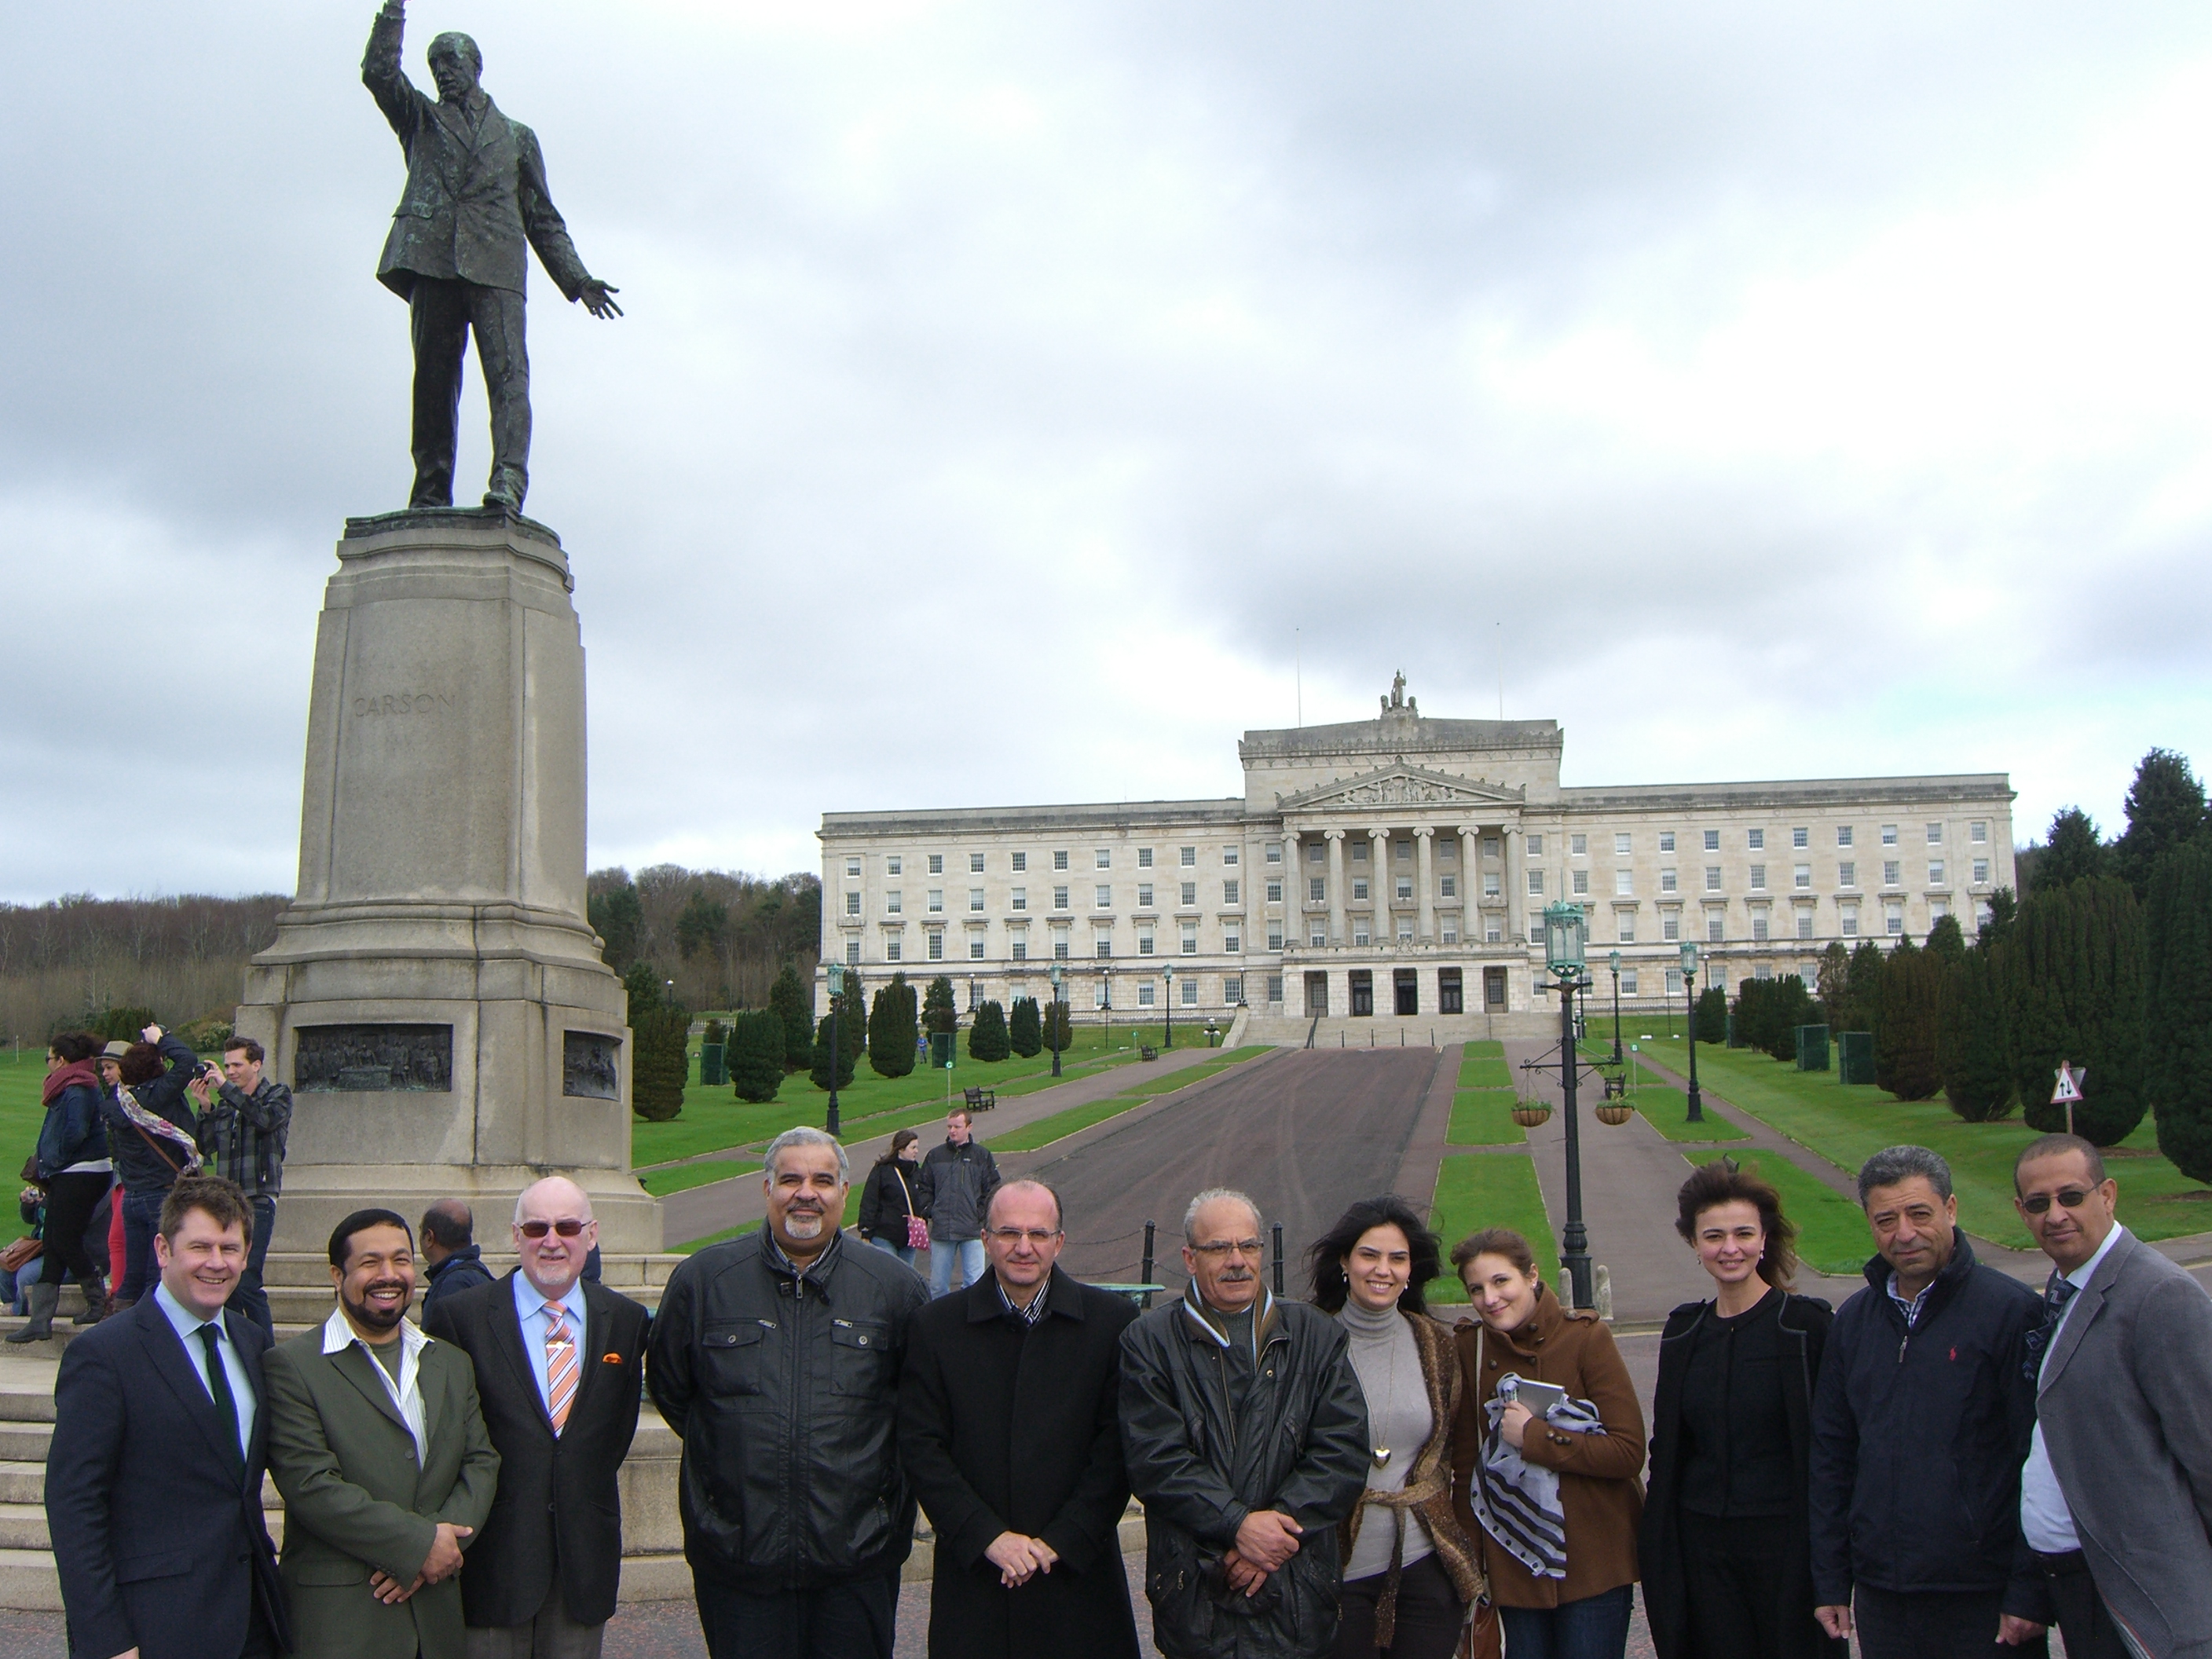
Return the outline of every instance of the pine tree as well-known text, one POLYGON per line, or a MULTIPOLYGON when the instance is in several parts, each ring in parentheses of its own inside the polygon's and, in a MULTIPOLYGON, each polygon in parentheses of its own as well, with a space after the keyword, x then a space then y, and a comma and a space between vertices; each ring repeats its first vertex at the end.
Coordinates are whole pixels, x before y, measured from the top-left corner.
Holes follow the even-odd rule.
POLYGON ((895 974, 890 982, 877 993, 868 1024, 867 1053, 870 1066, 880 1076, 894 1078, 909 1075, 915 1070, 918 1037, 915 994, 902 971, 895 974))
POLYGON ((1010 1052, 1009 1035, 1003 1006, 994 1000, 984 1001, 977 1009, 971 1022, 968 1047, 969 1058, 980 1061, 999 1061, 1007 1058, 1010 1052))
POLYGON ((2203 828, 2206 817, 2205 792, 2184 756, 2161 748, 2153 748, 2140 763, 2124 804, 2129 826, 2110 849, 2112 872, 2127 881, 2140 900, 2147 897, 2159 858, 2190 842, 2203 828))
POLYGON ((786 1030, 781 1015, 771 1011, 738 1012, 733 1022, 728 1066, 733 1091, 738 1098, 756 1104, 775 1099, 785 1074, 786 1030))
POLYGON ((1851 951, 1847 978, 1843 1030, 1877 1034, 1881 1003, 1881 981, 1888 959, 1880 945, 1871 939, 1863 940, 1851 951))
POLYGON ((2151 878, 2148 919, 2150 983, 2148 1001, 2147 1080, 2156 1112, 2160 1152, 2193 1181, 2212 1182, 2212 840, 2202 839, 2161 859, 2151 878))
POLYGON ((840 1012, 840 1039, 846 1048, 848 1069, 856 1066, 860 1057, 866 1052, 869 1038, 869 1004, 857 969, 848 966, 846 972, 844 1000, 840 1012))
POLYGON ((1947 965, 1954 965, 1965 957, 1967 948, 1961 926, 1955 915, 1947 914, 1936 920, 1930 930, 1923 948, 1947 965))
POLYGON ((786 1036, 782 1064, 790 1072, 811 1066, 813 1036, 811 997, 794 965, 787 963, 771 985, 768 999, 769 1010, 780 1018, 786 1036))
POLYGON ((604 943, 604 958, 610 968, 625 978, 635 961, 643 921, 641 906, 635 884, 629 880, 626 872, 618 872, 619 882, 592 896, 587 901, 588 922, 604 943))
POLYGON ((1072 1044, 1072 1015, 1070 1005, 1064 1000, 1056 999, 1042 1006, 1042 1047, 1063 1055, 1072 1044))
POLYGON ((1770 982, 1771 1003, 1766 1016, 1770 1036, 1766 1052, 1778 1060, 1794 1062, 1796 1057, 1796 1027, 1813 1023, 1812 1000, 1802 980, 1795 974, 1787 974, 1770 982))
POLYGON ((1988 901, 1989 920, 1981 926, 1978 936, 1978 944, 1993 949, 2002 945, 2008 936, 2017 916, 2019 901, 2010 887, 1999 887, 1992 891, 1988 901))
POLYGON ((1945 1006, 1941 1042, 1945 1097, 1956 1115, 1968 1122, 1996 1121, 2010 1115, 2015 1091, 2008 1057, 2008 1012, 2002 951, 1984 943, 1970 951, 1950 970, 1951 988, 1945 1006))
POLYGON ((1726 993, 1719 984, 1710 984, 1697 997, 1694 1018, 1696 1039, 1710 1044, 1722 1043, 1726 1041, 1729 1010, 1726 993))
POLYGON ((636 962, 624 976, 632 1036, 632 1093, 634 1115, 651 1121, 672 1121, 681 1111, 689 1072, 688 1038, 690 1011, 666 1000, 662 983, 649 962, 636 962))
POLYGON ((933 977, 927 986, 921 1009, 921 1026, 933 1035, 954 1032, 958 1026, 953 988, 949 975, 939 975, 933 977))
MULTIPOLYGON (((825 1015, 817 1028, 810 1075, 815 1087, 826 1091, 830 1088, 831 1035, 830 1017, 825 1015)), ((845 1041, 843 1032, 845 1017, 840 1012, 836 1046, 838 1065, 836 1087, 843 1088, 852 1084, 855 1069, 854 1051, 845 1041)))
POLYGON ((2025 883, 2030 895, 2050 892, 2075 881, 2105 874, 2107 863, 2107 851, 2093 819, 2078 807, 2068 807, 2055 814, 2043 848, 2030 849, 2032 878, 2025 883))
POLYGON ((1939 1037, 1943 1018, 1946 968, 1944 959, 1933 951, 1917 948, 1905 939, 1892 954, 1885 969, 1880 1035, 1876 1045, 1876 1084, 1902 1101, 1930 1099, 1942 1085, 1939 1037))
POLYGON ((1830 1026, 1841 1030, 1849 1004, 1850 953, 1840 940, 1832 940, 1826 947, 1819 962, 1815 994, 1830 1026))
POLYGON ((2146 964, 2142 909, 2124 881, 2093 876, 2059 888, 2039 888, 2022 904, 2008 951, 2014 1078, 2028 1126, 2045 1133, 2066 1127, 2066 1110, 2048 1100, 2061 1061, 2087 1067, 2084 1101, 2074 1108, 2075 1131, 2101 1147, 2122 1140, 2141 1122, 2147 1104, 2143 1089, 2146 964))
POLYGON ((1012 1054, 1025 1058, 1033 1057, 1042 1048, 1042 1024, 1037 1001, 1034 997, 1024 996, 1016 999, 1011 1008, 1009 1020, 1009 1046, 1012 1054))

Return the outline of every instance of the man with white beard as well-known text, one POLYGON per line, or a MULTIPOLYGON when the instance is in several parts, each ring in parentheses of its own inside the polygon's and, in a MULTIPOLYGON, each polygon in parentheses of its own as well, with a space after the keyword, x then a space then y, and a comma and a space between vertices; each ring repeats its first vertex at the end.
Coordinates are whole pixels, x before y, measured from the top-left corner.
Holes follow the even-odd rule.
POLYGON ((910 1549, 916 1503, 896 1463, 896 1401, 909 1320, 928 1298, 923 1280, 892 1255, 844 1242, 841 1230, 849 1173, 843 1146, 821 1130, 800 1126, 769 1143, 763 1177, 769 1217, 759 1232, 701 1250, 676 1269, 665 1287, 649 1339, 647 1387, 660 1413, 683 1441, 681 1511, 699 1617, 712 1659, 891 1659, 898 1572, 910 1549))

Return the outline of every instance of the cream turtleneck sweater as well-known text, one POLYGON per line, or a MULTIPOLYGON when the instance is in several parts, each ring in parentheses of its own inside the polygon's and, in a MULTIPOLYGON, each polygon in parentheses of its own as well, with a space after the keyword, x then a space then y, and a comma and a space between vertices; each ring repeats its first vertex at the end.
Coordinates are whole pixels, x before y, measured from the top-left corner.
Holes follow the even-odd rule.
MULTIPOLYGON (((1349 1297, 1336 1316, 1347 1329, 1349 1354, 1367 1404, 1370 1449, 1389 1448, 1389 1462, 1377 1466, 1370 1460, 1366 1485, 1372 1492, 1394 1492, 1403 1487, 1413 1466, 1433 1433, 1434 1422, 1413 1333, 1407 1317, 1394 1308, 1376 1314, 1349 1297)), ((1389 1569, 1396 1522, 1390 1509, 1376 1506, 1364 1518, 1343 1577, 1348 1581, 1382 1573, 1389 1569)), ((1433 1552, 1426 1528, 1417 1514, 1407 1510, 1403 1563, 1409 1565, 1433 1552)))

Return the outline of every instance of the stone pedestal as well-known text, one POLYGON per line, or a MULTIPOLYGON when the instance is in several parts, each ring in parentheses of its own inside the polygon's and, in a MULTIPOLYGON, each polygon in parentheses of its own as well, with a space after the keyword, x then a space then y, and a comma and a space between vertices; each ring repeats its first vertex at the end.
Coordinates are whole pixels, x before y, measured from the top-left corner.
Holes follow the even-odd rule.
POLYGON ((630 1068, 625 997, 586 920, 585 663, 567 560, 556 534, 520 516, 490 509, 413 511, 349 521, 318 630, 307 744, 297 894, 270 948, 253 959, 236 1026, 266 1048, 270 1074, 291 1084, 295 1097, 276 1248, 316 1251, 336 1221, 355 1208, 386 1204, 414 1220, 436 1197, 461 1196, 477 1210, 481 1237, 499 1243, 517 1191, 544 1173, 568 1174, 590 1191, 608 1253, 653 1252, 661 1248, 658 1207, 629 1175, 630 1068))

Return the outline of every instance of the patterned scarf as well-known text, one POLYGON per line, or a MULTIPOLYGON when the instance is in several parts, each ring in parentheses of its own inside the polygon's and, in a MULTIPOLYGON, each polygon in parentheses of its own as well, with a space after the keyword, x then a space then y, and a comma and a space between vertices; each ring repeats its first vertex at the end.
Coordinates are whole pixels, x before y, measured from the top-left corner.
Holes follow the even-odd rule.
POLYGON ((132 1088, 118 1086, 114 1095, 128 1120, 144 1135, 162 1137, 174 1144, 182 1152, 182 1160, 169 1159, 180 1176, 198 1173, 202 1161, 198 1146, 191 1133, 139 1104, 132 1088))
MULTIPOLYGON (((1565 1520, 1557 1473, 1527 1462, 1504 1438, 1500 1422, 1506 1407, 1514 1402, 1521 1379, 1512 1372, 1500 1378, 1496 1395, 1485 1404, 1487 1423, 1481 1456, 1469 1492, 1474 1514, 1486 1533, 1536 1577, 1559 1579, 1565 1576, 1565 1520)), ((1537 1419, 1563 1431, 1587 1434, 1606 1431, 1594 1402, 1571 1398, 1537 1419)))

